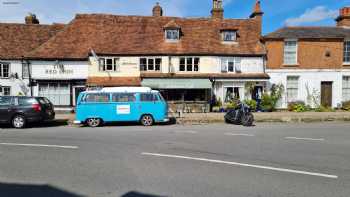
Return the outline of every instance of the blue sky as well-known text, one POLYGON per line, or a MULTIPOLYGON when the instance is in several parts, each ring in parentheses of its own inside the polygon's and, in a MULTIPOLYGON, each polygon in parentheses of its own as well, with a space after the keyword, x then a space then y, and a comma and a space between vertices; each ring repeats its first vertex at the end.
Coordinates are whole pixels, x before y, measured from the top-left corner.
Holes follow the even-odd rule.
MULTIPOLYGON (((36 14, 42 23, 47 23, 49 24, 53 22, 66 23, 73 19, 76 13, 99 13, 141 15, 150 15, 153 5, 158 1, 160 2, 166 15, 171 16, 192 17, 209 16, 212 4, 212 0, 0 0, 0 22, 23 22, 24 16, 31 12, 36 14)), ((264 13, 264 33, 270 32, 284 26, 309 25, 335 25, 334 19, 338 14, 339 7, 350 6, 350 0, 261 0, 264 13)), ((225 18, 247 18, 251 13, 255 0, 224 0, 225 18)))

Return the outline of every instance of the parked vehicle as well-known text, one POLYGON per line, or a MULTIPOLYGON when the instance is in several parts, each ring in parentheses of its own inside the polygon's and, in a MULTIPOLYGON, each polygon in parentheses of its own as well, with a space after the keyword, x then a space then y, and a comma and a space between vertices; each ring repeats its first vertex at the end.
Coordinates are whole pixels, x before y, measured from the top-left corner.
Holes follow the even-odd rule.
POLYGON ((76 119, 75 123, 78 124, 83 123, 91 127, 97 127, 108 122, 139 122, 145 126, 150 126, 157 122, 165 122, 169 121, 168 116, 168 107, 167 103, 158 91, 155 91, 150 88, 140 87, 121 87, 119 88, 107 88, 97 91, 89 91, 83 92, 79 95, 76 110, 76 119))
POLYGON ((224 118, 226 123, 237 124, 245 126, 252 126, 254 121, 254 117, 249 106, 244 103, 239 103, 237 107, 234 109, 227 112, 224 118))
POLYGON ((55 113, 53 105, 47 98, 41 97, 34 97, 12 96, 0 96, 0 122, 6 124, 11 123, 13 127, 18 129, 23 128, 29 123, 45 121, 49 120, 53 120, 55 117, 55 113))

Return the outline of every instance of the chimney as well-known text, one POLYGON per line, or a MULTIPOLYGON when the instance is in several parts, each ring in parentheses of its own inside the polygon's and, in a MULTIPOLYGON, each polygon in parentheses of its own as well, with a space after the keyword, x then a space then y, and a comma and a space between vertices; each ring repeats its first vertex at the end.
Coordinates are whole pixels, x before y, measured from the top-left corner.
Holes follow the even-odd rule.
POLYGON ((159 3, 160 2, 157 2, 152 11, 153 11, 153 15, 154 17, 158 17, 163 16, 163 10, 159 3))
POLYGON ((28 24, 40 24, 40 23, 35 14, 29 13, 29 15, 25 17, 25 23, 28 24))
POLYGON ((263 13, 261 8, 261 4, 260 0, 256 0, 253 10, 252 15, 251 13, 250 18, 257 21, 258 25, 259 34, 261 35, 262 31, 262 18, 264 13, 263 13))
POLYGON ((338 18, 336 20, 338 28, 339 27, 350 27, 350 7, 345 7, 340 9, 338 18))
POLYGON ((223 3, 222 1, 224 0, 213 0, 213 9, 211 10, 212 18, 213 19, 222 19, 224 18, 224 14, 223 3))

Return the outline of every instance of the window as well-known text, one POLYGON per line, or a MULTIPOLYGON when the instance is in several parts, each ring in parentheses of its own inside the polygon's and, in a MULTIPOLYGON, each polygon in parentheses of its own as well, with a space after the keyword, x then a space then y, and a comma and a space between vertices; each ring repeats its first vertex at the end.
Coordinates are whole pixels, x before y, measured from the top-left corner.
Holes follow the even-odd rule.
POLYGON ((185 72, 183 71, 192 72, 198 72, 199 70, 199 68, 200 58, 196 58, 188 57, 187 58, 183 57, 184 58, 180 58, 179 71, 185 72))
POLYGON ((0 95, 7 96, 11 95, 11 87, 2 86, 1 88, 0 86, 0 95))
POLYGON ((157 96, 158 95, 148 93, 144 94, 146 93, 140 95, 141 100, 140 98, 140 100, 144 102, 150 102, 157 101, 159 100, 157 96))
POLYGON ((29 78, 29 74, 30 68, 29 70, 30 64, 26 62, 25 62, 23 63, 22 64, 22 78, 24 79, 29 78))
POLYGON ((222 59, 222 72, 227 72, 231 73, 236 72, 241 72, 241 58, 237 57, 233 57, 235 58, 228 58, 222 59))
POLYGON ((143 71, 159 71, 161 70, 161 66, 162 60, 161 58, 140 58, 140 70, 143 71))
POLYGON ((179 31, 180 33, 179 29, 167 29, 169 30, 165 30, 165 36, 167 41, 178 41, 180 36, 179 33, 180 35, 179 31))
POLYGON ((99 71, 116 72, 120 70, 119 58, 100 58, 99 61, 99 71))
POLYGON ((345 41, 344 44, 344 53, 343 62, 346 63, 350 63, 350 41, 345 41))
POLYGON ((109 96, 111 95, 104 93, 97 93, 93 94, 87 94, 84 99, 85 103, 86 102, 102 103, 109 102, 109 96))
POLYGON ((11 97, 1 96, 0 97, 0 106, 4 106, 9 105, 12 103, 12 98, 11 97))
POLYGON ((236 41, 237 37, 237 32, 232 30, 228 31, 223 31, 222 34, 222 40, 226 42, 231 42, 236 41))
POLYGON ((34 104, 38 104, 39 103, 35 100, 37 99, 25 97, 18 97, 18 105, 23 106, 30 106, 34 104))
POLYGON ((130 93, 116 93, 112 95, 112 102, 132 102, 136 101, 136 98, 134 94, 130 93))
POLYGON ((10 64, 8 63, 0 63, 0 78, 9 78, 10 66, 10 64))
POLYGON ((284 64, 287 65, 297 65, 297 41, 290 40, 286 40, 284 44, 284 64))
POLYGON ((343 79, 342 93, 343 97, 343 101, 350 101, 350 76, 344 76, 343 79))
POLYGON ((71 98, 70 85, 67 83, 63 83, 54 82, 50 83, 39 83, 39 96, 48 98, 54 105, 63 106, 69 106, 70 104, 71 98))
POLYGON ((292 102, 297 100, 298 98, 298 93, 299 81, 299 77, 297 76, 288 76, 287 79, 287 102, 292 102))
POLYGON ((225 95, 225 103, 227 103, 233 100, 234 99, 240 99, 240 94, 239 92, 240 88, 238 87, 226 87, 225 90, 226 88, 225 95))

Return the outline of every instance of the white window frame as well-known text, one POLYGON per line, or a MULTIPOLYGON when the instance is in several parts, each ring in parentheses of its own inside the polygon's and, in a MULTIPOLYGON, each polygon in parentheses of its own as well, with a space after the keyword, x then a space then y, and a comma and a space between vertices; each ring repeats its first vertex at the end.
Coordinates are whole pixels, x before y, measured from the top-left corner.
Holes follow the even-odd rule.
POLYGON ((299 88, 300 80, 300 76, 287 76, 286 81, 286 96, 288 104, 290 102, 294 102, 298 100, 299 94, 299 88), (296 79, 296 83, 297 83, 296 85, 294 84, 290 84, 289 82, 289 78, 290 79, 292 78, 296 79), (289 90, 293 90, 297 92, 296 93, 295 95, 289 95, 289 90), (295 85, 296 86, 292 86, 294 85, 295 85))
POLYGON ((221 33, 222 41, 225 42, 236 42, 237 40, 237 31, 235 30, 223 30, 221 33), (232 35, 231 36, 232 39, 228 39, 226 40, 227 37, 225 37, 229 34, 234 34, 232 35))
POLYGON ((11 64, 9 63, 4 62, 0 62, 0 78, 10 78, 11 64), (4 66, 8 66, 8 76, 6 77, 4 77, 4 66))
POLYGON ((140 57, 139 60, 139 68, 141 72, 161 72, 162 70, 162 62, 163 62, 161 57, 140 57), (146 59, 146 69, 144 70, 141 69, 141 59, 146 59), (156 70, 156 60, 159 59, 161 60, 159 66, 159 70, 156 70), (149 69, 149 60, 153 60, 153 69, 149 69))
POLYGON ((346 40, 344 41, 343 54, 343 64, 350 65, 350 40, 346 40))
POLYGON ((350 76, 343 76, 342 81, 342 101, 350 101, 350 76))
POLYGON ((102 72, 120 72, 120 58, 110 57, 101 57, 103 58, 99 58, 99 63, 98 61, 99 71, 102 72), (107 60, 112 60, 112 69, 107 69, 107 60))
POLYGON ((9 86, 0 86, 0 95, 3 96, 10 96, 11 94, 11 87, 9 86), (8 89, 8 94, 5 94, 5 89, 8 89))
POLYGON ((31 68, 30 63, 24 62, 22 64, 22 79, 28 79, 31 71, 31 68))
POLYGON ((222 72, 231 73, 241 73, 242 71, 241 66, 242 58, 240 57, 233 57, 231 58, 223 58, 221 61, 221 70, 222 72), (230 63, 233 63, 233 71, 230 71, 229 66, 230 63))
POLYGON ((298 65, 298 40, 296 39, 285 39, 284 41, 283 58, 283 64, 286 65, 298 65), (286 59, 287 59, 286 56, 288 52, 291 53, 291 52, 295 53, 295 58, 294 62, 287 62, 286 59), (295 51, 293 51, 289 49, 288 50, 286 43, 289 42, 295 42, 295 51))
POLYGON ((180 57, 179 60, 179 72, 196 72, 200 72, 200 57, 180 57), (182 71, 180 70, 181 64, 181 59, 185 59, 185 65, 184 63, 185 69, 186 70, 182 71), (192 70, 188 70, 188 62, 187 60, 191 58, 192 60, 192 70), (195 59, 198 59, 198 69, 195 71, 195 59))
POLYGON ((165 39, 169 42, 175 42, 179 41, 180 37, 180 29, 165 29, 165 39), (168 36, 168 32, 169 32, 171 36, 169 38, 168 36))

